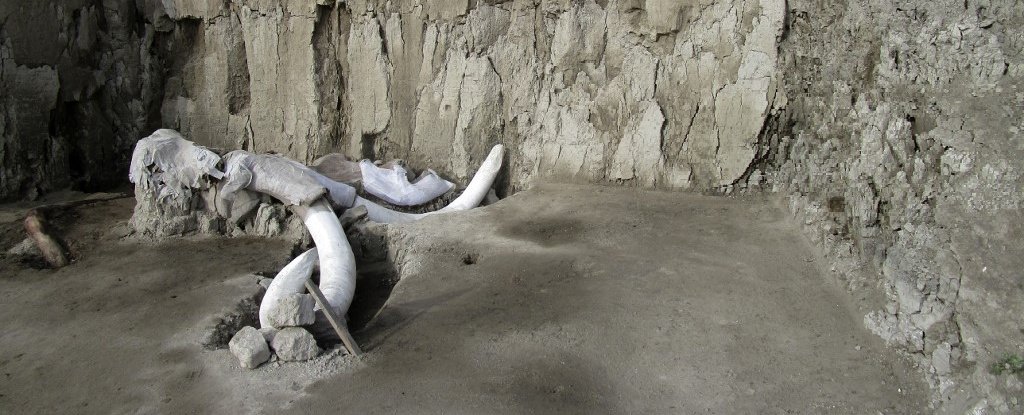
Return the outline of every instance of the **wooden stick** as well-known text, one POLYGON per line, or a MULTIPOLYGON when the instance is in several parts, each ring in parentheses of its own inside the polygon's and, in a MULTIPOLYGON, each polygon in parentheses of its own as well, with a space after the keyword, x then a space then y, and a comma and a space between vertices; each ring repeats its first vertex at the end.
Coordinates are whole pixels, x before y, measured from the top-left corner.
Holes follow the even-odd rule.
POLYGON ((132 197, 134 195, 127 193, 98 193, 88 195, 87 197, 82 199, 55 203, 40 206, 35 208, 48 213, 57 210, 65 210, 71 208, 79 207, 97 203, 132 197))
POLYGON ((332 308, 318 287, 310 280, 306 280, 305 286, 312 295, 321 308, 329 322, 344 344, 349 352, 356 356, 363 353, 349 332, 346 325, 340 324, 340 320, 333 311, 332 308))

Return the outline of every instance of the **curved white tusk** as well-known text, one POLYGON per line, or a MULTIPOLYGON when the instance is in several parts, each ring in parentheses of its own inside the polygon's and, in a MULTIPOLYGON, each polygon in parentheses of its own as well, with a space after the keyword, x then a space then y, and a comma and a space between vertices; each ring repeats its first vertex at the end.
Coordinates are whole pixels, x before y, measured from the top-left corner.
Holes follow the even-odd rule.
POLYGON ((300 205, 292 208, 300 216, 315 242, 319 254, 320 266, 320 282, 319 286, 326 299, 337 315, 342 316, 346 315, 353 299, 356 282, 356 264, 354 255, 339 220, 326 200, 321 198, 308 207, 300 205))
POLYGON ((353 207, 357 194, 355 188, 344 183, 338 182, 318 172, 296 162, 304 171, 315 179, 327 190, 327 197, 330 199, 332 206, 340 208, 348 208, 353 207))
MULTIPOLYGON (((302 219, 313 238, 318 248, 306 252, 295 259, 279 273, 265 295, 260 311, 261 324, 265 325, 264 316, 266 305, 274 303, 267 301, 295 292, 303 293, 305 280, 308 279, 319 250, 321 274, 320 288, 336 313, 342 316, 346 314, 354 296, 356 276, 354 255, 338 219, 323 198, 308 207, 295 205, 294 210, 302 219), (279 283, 278 278, 288 276, 279 283)), ((420 214, 412 214, 394 211, 362 198, 356 197, 355 206, 366 206, 369 219, 381 223, 396 223, 411 222, 432 214, 466 210, 476 207, 485 198, 501 168, 504 146, 496 144, 463 193, 446 207, 437 211, 420 214)))
POLYGON ((493 148, 462 194, 448 205, 438 211, 416 214, 393 211, 361 197, 356 197, 354 205, 367 207, 367 217, 374 222, 383 223, 405 223, 412 222, 433 214, 467 210, 478 206, 486 196, 501 168, 504 150, 504 145, 498 144, 493 148))
POLYGON ((500 144, 494 146, 489 154, 468 185, 464 192, 447 206, 434 213, 468 210, 477 207, 486 196, 501 169, 504 151, 504 146, 500 144))
POLYGON ((271 313, 271 308, 275 306, 280 299, 292 293, 305 293, 305 283, 310 277, 318 259, 318 249, 313 248, 298 256, 282 269, 278 273, 272 281, 264 296, 259 311, 260 327, 270 327, 268 317, 271 313))

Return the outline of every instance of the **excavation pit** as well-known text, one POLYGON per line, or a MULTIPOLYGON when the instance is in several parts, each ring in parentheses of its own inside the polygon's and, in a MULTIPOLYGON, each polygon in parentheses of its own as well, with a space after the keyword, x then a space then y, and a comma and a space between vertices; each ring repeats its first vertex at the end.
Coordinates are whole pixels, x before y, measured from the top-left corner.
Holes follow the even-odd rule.
MULTIPOLYGON (((362 225, 348 231, 350 242, 356 254, 357 272, 357 283, 353 301, 348 314, 348 328, 358 339, 360 332, 380 311, 386 303, 399 277, 397 268, 387 254, 389 247, 382 227, 364 226, 362 225)), ((211 349, 224 349, 233 335, 246 326, 260 327, 259 320, 259 308, 265 292, 265 287, 278 271, 254 273, 249 284, 250 294, 246 294, 223 314, 215 318, 212 330, 202 343, 204 347, 211 349)), ((319 345, 325 349, 337 347, 341 342, 321 312, 317 311, 317 323, 309 329, 316 335, 319 345)), ((314 283, 318 283, 319 277, 315 271, 311 278, 314 283)), ((293 249, 294 253, 303 249, 293 249)))
MULTIPOLYGON (((242 407, 264 412, 307 413, 344 404, 347 410, 361 413, 388 406, 398 412, 436 412, 486 407, 496 412, 805 412, 913 412, 926 405, 927 389, 910 366, 861 325, 864 309, 832 281, 808 245, 774 201, 761 197, 717 197, 591 186, 547 185, 524 191, 491 206, 400 225, 353 224, 348 233, 362 270, 350 317, 355 337, 366 353, 360 357, 346 356, 337 346, 311 361, 299 363, 269 362, 254 370, 241 369, 228 350, 202 348, 210 317, 232 315, 241 301, 260 289, 254 270, 278 270, 293 257, 292 242, 278 238, 175 237, 158 242, 102 236, 71 266, 54 271, 13 266, 0 281, 6 300, 0 303, 0 323, 19 336, 5 337, 3 364, 10 373, 63 373, 44 382, 20 377, 4 385, 5 396, 25 412, 71 407, 88 400, 91 410, 108 413, 141 408, 159 412, 167 399, 179 410, 230 410, 242 407), (66 342, 45 342, 59 331, 66 342), (111 398, 98 402, 89 398, 102 392, 111 398), (59 318, 37 319, 37 310, 59 318), (380 389, 406 392, 381 395, 380 389)), ((122 207, 89 227, 110 228, 129 217, 131 204, 122 207)))

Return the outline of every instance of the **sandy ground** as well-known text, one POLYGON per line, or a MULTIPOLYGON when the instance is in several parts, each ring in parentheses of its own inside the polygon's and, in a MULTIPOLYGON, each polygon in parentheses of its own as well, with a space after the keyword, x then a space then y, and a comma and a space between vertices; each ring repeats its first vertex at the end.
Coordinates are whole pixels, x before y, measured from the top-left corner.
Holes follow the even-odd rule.
MULTIPOLYGON (((725 198, 613 188, 551 185, 524 192, 489 207, 457 215, 443 215, 391 230, 392 246, 402 246, 397 265, 402 277, 376 319, 354 335, 368 353, 356 359, 334 350, 310 363, 270 363, 250 372, 239 368, 227 350, 205 350, 198 345, 216 316, 222 316, 256 288, 253 272, 272 272, 287 261, 293 245, 283 240, 192 238, 154 243, 121 238, 134 200, 124 199, 75 208, 59 220, 78 260, 59 271, 34 269, 29 263, 6 256, 0 266, 0 413, 723 413, 927 413, 926 388, 916 371, 862 327, 863 306, 831 281, 819 258, 774 204, 759 198, 725 198)), ((4 248, 21 238, 12 224, 2 223, 4 248)))

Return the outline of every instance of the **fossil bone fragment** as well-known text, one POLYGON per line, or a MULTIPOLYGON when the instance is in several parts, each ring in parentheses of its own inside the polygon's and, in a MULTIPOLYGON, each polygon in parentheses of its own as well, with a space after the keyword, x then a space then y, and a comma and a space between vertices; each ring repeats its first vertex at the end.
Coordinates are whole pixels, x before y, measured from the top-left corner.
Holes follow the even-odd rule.
MULTIPOLYGON (((339 220, 326 206, 315 204, 307 209, 302 206, 295 208, 296 213, 301 215, 312 235, 318 247, 297 257, 284 268, 268 290, 261 311, 261 317, 268 298, 276 298, 291 292, 302 292, 302 283, 310 276, 310 255, 316 255, 315 250, 323 246, 332 246, 344 244, 345 249, 331 254, 340 256, 335 261, 340 272, 346 278, 332 277, 325 279, 323 269, 334 266, 325 264, 321 253, 321 280, 320 287, 338 315, 345 316, 353 298, 355 285, 355 264, 351 249, 343 231, 335 232, 333 223, 339 220), (277 278, 283 278, 281 282, 277 283, 277 278)), ((411 222, 431 214, 467 210, 477 206, 486 197, 501 167, 504 147, 497 144, 491 151, 462 195, 443 209, 423 214, 411 214, 393 211, 362 198, 356 197, 356 205, 366 207, 368 219, 378 222, 411 222)))
POLYGON ((326 194, 333 205, 340 207, 352 207, 357 193, 353 187, 335 181, 299 163, 279 155, 267 154, 255 154, 238 149, 224 156, 227 176, 223 190, 228 196, 241 188, 273 196, 287 205, 310 204, 321 196, 326 194))
POLYGON ((133 152, 129 170, 129 180, 144 189, 157 188, 157 200, 164 201, 169 199, 180 200, 187 188, 200 189, 208 187, 204 179, 207 176, 219 179, 225 175, 215 167, 221 159, 217 154, 190 141, 186 140, 176 131, 168 129, 161 129, 138 141, 133 152))
POLYGON ((272 312, 271 308, 278 304, 279 300, 290 293, 301 293, 305 290, 304 285, 305 281, 309 279, 319 258, 317 249, 313 248, 298 256, 282 269, 278 273, 271 282, 262 300, 259 311, 259 316, 261 327, 270 327, 269 317, 272 312))
POLYGON ((44 214, 39 209, 32 209, 27 214, 24 222, 24 226, 26 231, 47 262, 54 268, 59 268, 68 265, 69 262, 67 253, 61 242, 52 236, 52 232, 49 228, 44 214))
POLYGON ((346 315, 353 298, 356 282, 356 267, 355 258, 350 245, 337 216, 328 204, 322 200, 314 203, 308 207, 303 205, 292 208, 302 219, 310 233, 317 247, 320 263, 320 281, 319 286, 325 297, 335 313, 340 316, 346 315))
MULTIPOLYGON (((339 316, 347 313, 355 289, 355 259, 339 220, 327 200, 336 201, 343 205, 351 205, 351 198, 355 198, 354 189, 341 183, 334 189, 321 185, 322 180, 333 181, 294 161, 275 155, 257 155, 243 151, 234 151, 225 156, 227 175, 223 190, 229 194, 241 189, 267 194, 287 204, 303 221, 315 242, 320 265, 320 287, 332 308, 339 316)), ((288 293, 268 289, 268 297, 279 297, 288 293)), ((305 273, 305 267, 296 265, 296 270, 305 273)), ((266 313, 261 313, 261 322, 265 321, 266 313)), ((265 298, 263 304, 272 304, 265 298)))
POLYGON ((309 167, 315 171, 335 181, 353 186, 357 186, 361 183, 362 175, 360 167, 358 162, 352 161, 340 153, 330 153, 315 160, 309 167))
POLYGON ((379 167, 368 160, 364 160, 359 163, 361 171, 363 189, 367 192, 374 195, 391 204, 399 206, 416 206, 430 202, 453 188, 454 184, 441 178, 432 170, 427 170, 411 183, 408 178, 406 169, 399 165, 395 165, 390 168, 379 167))
POLYGON ((420 214, 416 214, 393 211, 361 197, 356 197, 355 206, 365 206, 370 220, 380 223, 406 223, 415 221, 430 215, 442 213, 467 210, 478 206, 487 195, 501 168, 504 152, 504 146, 500 144, 494 146, 462 194, 448 205, 440 210, 420 214))

